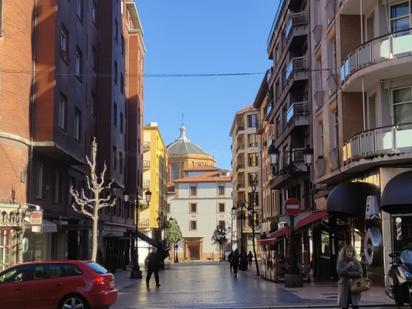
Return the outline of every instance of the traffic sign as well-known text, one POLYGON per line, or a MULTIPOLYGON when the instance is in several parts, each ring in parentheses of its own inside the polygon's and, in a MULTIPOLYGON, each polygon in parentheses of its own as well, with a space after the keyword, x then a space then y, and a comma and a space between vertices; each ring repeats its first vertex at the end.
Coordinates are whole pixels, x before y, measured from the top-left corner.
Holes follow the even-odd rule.
POLYGON ((285 204, 285 210, 289 216, 295 216, 299 214, 300 210, 300 204, 298 199, 294 198, 290 198, 286 200, 284 206, 285 204))

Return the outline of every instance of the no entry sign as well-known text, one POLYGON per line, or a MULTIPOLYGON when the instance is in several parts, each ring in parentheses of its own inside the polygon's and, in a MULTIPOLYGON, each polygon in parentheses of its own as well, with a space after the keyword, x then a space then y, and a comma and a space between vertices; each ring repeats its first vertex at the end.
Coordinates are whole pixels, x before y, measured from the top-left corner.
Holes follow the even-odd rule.
POLYGON ((294 198, 290 198, 285 201, 285 209, 288 215, 291 216, 295 216, 299 214, 300 210, 300 204, 298 199, 294 198))

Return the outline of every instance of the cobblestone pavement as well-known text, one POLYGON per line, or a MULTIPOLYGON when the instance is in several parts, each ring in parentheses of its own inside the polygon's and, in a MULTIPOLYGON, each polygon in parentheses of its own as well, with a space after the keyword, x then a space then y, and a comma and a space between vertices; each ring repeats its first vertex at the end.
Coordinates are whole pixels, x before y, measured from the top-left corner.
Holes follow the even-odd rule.
MULTIPOLYGON (((285 289, 283 284, 276 284, 272 282, 263 280, 255 275, 254 269, 244 272, 240 272, 236 280, 230 272, 228 263, 187 263, 171 264, 170 268, 160 273, 160 287, 156 287, 153 277, 149 289, 145 286, 145 280, 130 280, 128 271, 116 274, 116 285, 119 290, 119 300, 113 308, 118 309, 145 308, 282 308, 336 308, 336 285, 332 283, 326 284, 305 284, 305 288, 285 289)), ((363 294, 362 304, 372 308, 393 305, 392 301, 384 295, 383 288, 374 288, 363 294)))

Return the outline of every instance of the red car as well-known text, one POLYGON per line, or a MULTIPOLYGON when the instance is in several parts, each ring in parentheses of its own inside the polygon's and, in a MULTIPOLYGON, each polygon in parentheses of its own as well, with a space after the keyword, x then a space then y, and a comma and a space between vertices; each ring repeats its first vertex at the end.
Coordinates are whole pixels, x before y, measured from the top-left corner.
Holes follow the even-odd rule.
POLYGON ((45 261, 43 262, 33 262, 16 265, 0 273, 0 309, 17 309, 21 308, 42 309, 50 308, 55 309, 72 309, 70 308, 83 309, 107 308, 116 302, 117 296, 117 291, 114 286, 114 276, 97 263, 89 261, 45 261))

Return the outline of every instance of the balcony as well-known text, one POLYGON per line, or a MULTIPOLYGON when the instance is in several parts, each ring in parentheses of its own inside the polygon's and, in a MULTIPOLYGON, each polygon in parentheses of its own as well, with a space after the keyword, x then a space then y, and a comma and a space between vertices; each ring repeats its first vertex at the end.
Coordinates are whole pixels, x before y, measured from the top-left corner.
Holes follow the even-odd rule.
POLYGON ((150 189, 150 184, 151 184, 150 180, 143 180, 143 189, 150 189))
POLYGON ((365 87, 378 82, 383 79, 388 79, 403 75, 409 75, 412 70, 412 29, 394 33, 376 38, 360 46, 351 53, 343 62, 340 69, 340 78, 342 86, 345 91, 361 91, 361 84, 352 82, 360 77, 365 77, 365 87))
POLYGON ((361 3, 360 0, 338 0, 339 10, 340 10, 340 14, 349 15, 360 15, 361 11, 360 4, 362 4, 362 12, 366 12, 372 7, 376 4, 377 0, 363 0, 361 3))
POLYGON ((240 190, 245 188, 245 183, 238 183, 237 185, 237 189, 240 190))
POLYGON ((307 30, 306 26, 308 25, 308 16, 307 12, 301 12, 299 13, 289 13, 289 19, 284 31, 284 35, 286 40, 287 41, 291 40, 292 37, 307 35, 307 30))
POLYGON ((144 142, 143 145, 143 149, 145 152, 150 151, 150 142, 146 141, 148 142, 144 142))
POLYGON ((238 126, 236 132, 238 133, 236 134, 243 133, 244 129, 245 129, 244 126, 238 126))
POLYGON ((295 80, 300 79, 307 79, 307 65, 306 56, 301 56, 303 57, 296 57, 291 59, 286 69, 284 79, 285 83, 288 83, 291 79, 295 80))
POLYGON ((139 219, 139 220, 138 224, 139 228, 149 228, 150 226, 150 222, 149 218, 145 218, 143 219, 139 219))
POLYGON ((412 156, 412 124, 400 124, 402 125, 397 125, 378 128, 370 130, 364 131, 354 136, 347 142, 343 145, 343 162, 345 166, 350 167, 364 165, 376 164, 376 162, 381 163, 385 161, 394 161, 410 160, 412 156))
POLYGON ((286 117, 286 121, 287 125, 291 124, 292 122, 296 125, 302 125, 301 123, 303 120, 303 125, 307 125, 309 124, 307 115, 309 114, 308 106, 308 102, 301 102, 297 103, 293 103, 289 108, 287 111, 286 117))
POLYGON ((143 160, 143 166, 144 170, 149 170, 150 168, 150 160, 143 160))
POLYGON ((244 144, 240 144, 238 145, 236 150, 238 151, 236 152, 244 151, 245 145, 244 144))
POLYGON ((245 165, 243 164, 237 164, 237 168, 236 168, 239 172, 240 169, 244 169, 245 167, 245 165))

